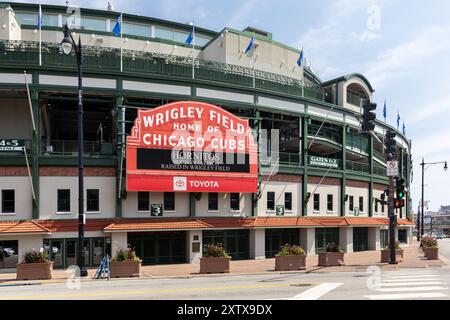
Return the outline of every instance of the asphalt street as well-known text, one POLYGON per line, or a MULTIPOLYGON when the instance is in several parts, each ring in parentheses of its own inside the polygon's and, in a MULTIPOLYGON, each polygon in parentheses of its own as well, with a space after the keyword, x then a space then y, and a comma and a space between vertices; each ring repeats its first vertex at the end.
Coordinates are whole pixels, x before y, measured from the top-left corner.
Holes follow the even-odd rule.
MULTIPOLYGON (((132 279, 91 280, 79 282, 75 279, 67 281, 52 283, 0 283, 0 300, 109 300, 113 299, 160 300, 170 299, 205 300, 225 299, 231 300, 383 300, 434 299, 443 299, 450 300, 450 266, 445 267, 431 268, 400 269, 396 271, 381 271, 376 267, 361 269, 355 272, 270 274, 250 275, 220 275, 184 278, 153 279, 149 278, 132 279)), ((440 240, 441 253, 450 260, 450 240, 440 240)))

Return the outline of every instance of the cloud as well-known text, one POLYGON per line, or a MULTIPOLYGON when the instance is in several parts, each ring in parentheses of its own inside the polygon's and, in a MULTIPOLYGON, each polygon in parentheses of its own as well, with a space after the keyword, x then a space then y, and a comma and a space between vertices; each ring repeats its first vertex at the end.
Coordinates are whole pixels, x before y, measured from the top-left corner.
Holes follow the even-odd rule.
POLYGON ((246 25, 249 20, 248 17, 249 15, 253 10, 257 4, 261 5, 260 4, 257 0, 248 0, 241 6, 240 6, 233 16, 230 19, 227 24, 227 26, 234 28, 238 28, 246 25))
POLYGON ((450 151, 450 127, 440 131, 432 131, 425 135, 423 134, 417 139, 413 143, 413 150, 416 150, 416 152, 420 152, 420 156, 427 156, 439 154, 443 154, 450 151))
POLYGON ((432 26, 419 33, 416 38, 409 42, 403 43, 391 49, 386 50, 379 55, 376 62, 371 62, 367 69, 366 74, 374 86, 378 88, 389 83, 397 75, 403 71, 405 72, 416 66, 435 54, 450 48, 450 42, 443 40, 450 38, 450 27, 432 26))
POLYGON ((422 103, 418 106, 411 108, 412 112, 409 116, 408 123, 413 124, 421 122, 421 121, 429 119, 441 114, 447 116, 450 109, 450 94, 447 94, 436 100, 432 102, 427 102, 425 108, 422 103))
POLYGON ((366 31, 360 34, 359 34, 355 32, 351 32, 349 36, 350 39, 356 41, 368 43, 374 40, 381 38, 381 34, 380 34, 366 31))

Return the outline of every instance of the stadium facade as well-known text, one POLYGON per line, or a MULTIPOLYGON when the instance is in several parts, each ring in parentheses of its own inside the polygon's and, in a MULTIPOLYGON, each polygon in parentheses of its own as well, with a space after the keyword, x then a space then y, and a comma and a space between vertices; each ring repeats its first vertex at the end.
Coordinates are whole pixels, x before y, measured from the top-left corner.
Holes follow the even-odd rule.
MULTIPOLYGON (((272 257, 284 243, 301 244, 311 256, 324 249, 328 242, 336 242, 347 252, 379 249, 387 245, 387 208, 376 201, 388 186, 382 140, 386 129, 396 129, 378 120, 374 131, 379 140, 360 131, 361 100, 372 97, 374 91, 368 79, 357 73, 322 82, 307 65, 297 65, 300 51, 273 40, 271 33, 249 27, 242 31, 226 28, 218 32, 195 27, 195 45, 186 45, 185 41, 192 29, 190 25, 123 13, 122 37, 112 32, 120 12, 42 5, 43 24, 41 33, 36 28, 38 4, 0 3, 0 245, 2 249, 0 268, 14 267, 26 250, 43 248, 49 252, 56 268, 75 264, 78 232, 77 101, 76 56, 62 54, 63 25, 68 22, 76 39, 81 36, 84 57, 85 205, 87 219, 84 245, 87 266, 98 265, 103 255, 131 245, 146 265, 192 262, 200 257, 203 244, 221 242, 235 260, 272 257), (199 130, 232 131, 237 137, 223 140, 224 155, 234 152, 232 141, 236 141, 248 163, 227 166, 189 165, 174 166, 169 151, 172 137, 179 142, 184 133, 194 130, 194 120, 207 119, 208 126, 199 130), (263 129, 269 133, 267 146, 279 145, 267 162, 256 149, 263 129), (169 127, 182 131, 173 137, 165 135, 169 127), (250 54, 244 53, 253 35, 255 45, 250 54)), ((411 172, 411 142, 401 132, 397 132, 399 169, 409 188, 411 172)), ((407 205, 398 212, 397 238, 406 246, 411 242, 413 223, 409 222, 411 198, 407 191, 407 205)), ((214 155, 200 152, 203 157, 214 155)), ((193 147, 202 143, 196 139, 193 147)))

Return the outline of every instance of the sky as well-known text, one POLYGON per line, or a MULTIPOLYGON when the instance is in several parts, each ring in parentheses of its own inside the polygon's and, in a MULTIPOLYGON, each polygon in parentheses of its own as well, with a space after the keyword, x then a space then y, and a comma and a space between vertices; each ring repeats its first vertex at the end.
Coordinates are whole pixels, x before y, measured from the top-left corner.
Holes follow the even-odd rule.
MULTIPOLYGON (((407 137, 412 140, 413 164, 413 182, 412 186, 413 210, 416 212, 421 193, 421 161, 423 156, 426 162, 450 161, 450 18, 450 1, 436 0, 421 1, 387 0, 239 0, 218 1, 206 0, 162 0, 158 1, 116 0, 111 2, 115 10, 185 23, 194 20, 196 25, 216 31, 229 27, 241 30, 248 26, 272 32, 274 40, 299 48, 303 46, 305 54, 315 72, 324 81, 355 72, 364 74, 375 88, 374 101, 378 103, 378 118, 383 120, 382 115, 383 104, 386 100, 388 112, 387 122, 396 126, 397 112, 401 118, 400 130, 405 121, 407 137)), ((441 205, 450 205, 450 172, 444 172, 443 165, 426 166, 425 177, 425 201, 429 201, 428 208, 432 211, 438 210, 441 205)), ((69 4, 89 8, 106 9, 108 0, 73 1, 69 4)), ((42 0, 42 3, 65 5, 66 1, 54 0, 42 0)), ((37 0, 21 1, 37 3, 37 0)))

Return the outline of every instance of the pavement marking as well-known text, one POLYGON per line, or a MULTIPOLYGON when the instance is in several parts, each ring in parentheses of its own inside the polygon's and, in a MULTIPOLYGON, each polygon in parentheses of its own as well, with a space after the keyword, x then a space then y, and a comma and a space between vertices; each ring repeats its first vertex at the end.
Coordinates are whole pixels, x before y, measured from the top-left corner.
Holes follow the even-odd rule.
POLYGON ((418 282, 414 282, 398 283, 382 283, 381 286, 384 287, 398 287, 399 285, 406 286, 411 286, 430 285, 439 285, 443 284, 443 282, 437 281, 426 281, 424 282, 420 281, 418 282))
POLYGON ((121 296, 132 295, 156 294, 167 293, 187 293, 200 292, 223 291, 230 290, 253 289, 264 289, 280 287, 288 287, 299 283, 277 283, 275 284, 251 285, 234 286, 212 287, 183 288, 175 289, 146 290, 132 291, 118 291, 96 292, 77 293, 47 294, 19 295, 3 296, 0 295, 0 300, 11 300, 40 299, 76 298, 99 297, 121 296))
POLYGON ((307 290, 289 299, 290 300, 317 300, 324 295, 333 290, 344 284, 342 283, 323 283, 313 288, 307 290))
POLYGON ((405 280, 422 279, 426 279, 435 278, 438 276, 436 275, 418 275, 416 276, 389 276, 385 278, 388 279, 392 279, 405 280))
POLYGON ((396 294, 391 294, 373 295, 369 295, 363 296, 367 299, 372 300, 395 300, 414 299, 435 298, 443 298, 447 297, 447 295, 440 293, 428 293, 422 292, 424 293, 418 293, 396 294))
POLYGON ((393 288, 379 289, 375 289, 376 291, 381 292, 398 292, 417 291, 426 291, 445 290, 449 288, 437 286, 431 286, 427 287, 423 286, 425 287, 405 287, 393 288))
POLYGON ((423 281, 436 281, 441 280, 437 277, 429 277, 427 278, 416 278, 408 279, 410 278, 398 279, 393 279, 383 280, 383 282, 390 283, 399 283, 406 282, 423 281))

